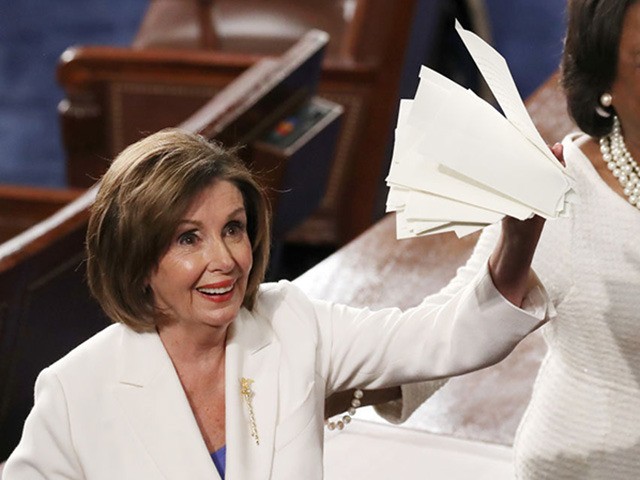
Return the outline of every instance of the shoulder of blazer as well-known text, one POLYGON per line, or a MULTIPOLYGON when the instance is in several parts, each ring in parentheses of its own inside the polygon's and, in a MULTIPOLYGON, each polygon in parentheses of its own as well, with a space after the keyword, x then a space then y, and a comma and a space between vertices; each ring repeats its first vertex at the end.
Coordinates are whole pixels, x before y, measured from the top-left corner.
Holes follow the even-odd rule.
POLYGON ((103 371, 108 364, 115 364, 116 359, 114 354, 114 350, 121 343, 122 335, 130 328, 120 323, 116 323, 105 328, 76 347, 63 357, 51 365, 48 369, 60 376, 76 375, 84 371, 91 375, 95 375, 97 371, 103 371))
POLYGON ((261 285, 252 314, 264 317, 277 329, 278 323, 284 319, 289 327, 293 322, 305 324, 308 328, 312 324, 317 324, 316 313, 314 305, 314 300, 310 299, 306 294, 291 282, 282 280, 276 283, 266 283, 261 285))

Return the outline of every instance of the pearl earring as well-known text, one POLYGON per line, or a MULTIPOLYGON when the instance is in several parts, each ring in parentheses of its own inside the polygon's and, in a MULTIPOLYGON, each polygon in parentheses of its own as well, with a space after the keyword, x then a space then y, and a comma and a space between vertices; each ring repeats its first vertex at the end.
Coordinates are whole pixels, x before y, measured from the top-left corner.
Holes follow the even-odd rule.
POLYGON ((597 114, 602 117, 606 118, 611 116, 611 113, 604 109, 612 106, 612 95, 606 92, 601 95, 599 100, 599 104, 595 108, 597 114))

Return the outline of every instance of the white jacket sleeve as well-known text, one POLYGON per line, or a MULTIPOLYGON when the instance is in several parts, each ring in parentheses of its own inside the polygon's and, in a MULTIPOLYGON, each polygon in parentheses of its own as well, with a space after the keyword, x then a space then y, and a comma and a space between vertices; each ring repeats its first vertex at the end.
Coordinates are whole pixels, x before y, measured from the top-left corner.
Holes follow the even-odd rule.
MULTIPOLYGON (((477 273, 487 261, 497 241, 501 229, 496 224, 484 229, 470 257, 464 265, 458 269, 455 277, 439 292, 425 298, 424 303, 444 301, 465 286, 477 273)), ((401 386, 401 398, 396 400, 374 406, 377 413, 391 423, 401 423, 407 420, 415 410, 434 394, 447 382, 448 378, 405 384, 401 386)))
MULTIPOLYGON (((440 303, 445 302, 469 285, 478 272, 487 267, 489 257, 494 248, 500 233, 500 224, 494 224, 483 231, 476 245, 472 254, 464 266, 459 268, 454 278, 441 291, 426 298, 422 304, 440 303)), ((401 386, 401 399, 375 406, 376 411, 384 418, 393 423, 402 423, 423 403, 429 398, 441 387, 446 383, 447 377, 438 380, 413 383, 406 383, 401 386)), ((540 285, 541 291, 536 288, 525 298, 523 308, 536 311, 535 304, 536 300, 531 296, 543 291, 540 285)), ((555 310, 545 290, 542 295, 547 305, 547 317, 554 315, 555 310)))
MULTIPOLYGON (((529 292, 523 304, 523 309, 519 309, 504 299, 493 285, 488 274, 488 260, 500 233, 500 226, 496 224, 484 230, 471 256, 465 265, 458 269, 456 276, 440 292, 426 297, 418 308, 424 311, 440 312, 435 328, 425 328, 421 335, 437 338, 432 358, 426 358, 434 367, 440 363, 440 370, 423 370, 422 381, 401 382, 402 399, 375 406, 378 413, 392 423, 404 422, 418 407, 446 383, 448 377, 484 367, 496 363, 506 356, 528 332, 522 332, 522 337, 510 339, 503 334, 519 324, 531 322, 531 331, 555 313, 543 286, 539 284, 529 292), (444 313, 453 310, 458 314, 464 310, 465 297, 475 299, 484 298, 482 302, 474 302, 479 311, 468 310, 470 322, 463 328, 456 328, 455 324, 460 324, 460 317, 455 315, 448 318, 444 313), (499 331, 495 336, 486 335, 493 326, 499 331), (489 321, 481 320, 488 317, 489 321)), ((419 342, 420 338, 416 336, 414 343, 419 342)), ((383 339, 379 345, 385 344, 383 339)))
POLYGON ((528 334, 550 317, 550 303, 542 286, 538 284, 527 294, 522 310, 502 297, 493 284, 486 262, 482 260, 481 266, 468 281, 428 298, 416 307, 403 312, 397 309, 370 310, 353 308, 328 302, 314 301, 322 347, 321 375, 326 379, 327 394, 351 388, 379 388, 457 375, 485 367, 501 360, 528 334))
POLYGON ((64 392, 61 384, 56 375, 46 368, 39 374, 35 387, 35 404, 25 423, 21 440, 19 444, 7 461, 3 473, 3 478, 10 480, 36 480, 40 479, 53 480, 79 480, 85 478, 74 450, 68 415, 68 410, 64 392))

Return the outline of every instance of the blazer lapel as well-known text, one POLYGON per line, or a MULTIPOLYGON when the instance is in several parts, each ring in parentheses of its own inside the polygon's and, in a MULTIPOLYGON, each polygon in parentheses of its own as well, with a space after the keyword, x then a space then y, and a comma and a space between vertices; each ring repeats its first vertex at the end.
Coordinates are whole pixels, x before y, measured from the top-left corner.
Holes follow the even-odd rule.
POLYGON ((226 398, 227 480, 269 478, 273 460, 275 428, 277 417, 280 346, 269 323, 261 316, 242 309, 232 325, 227 339, 226 356, 226 398), (248 402, 241 390, 243 379, 250 383, 251 394, 248 402), (252 420, 249 405, 253 411, 253 418, 259 443, 252 436, 252 420))
POLYGON ((220 478, 210 457, 177 374, 169 357, 156 333, 136 333, 125 327, 122 339, 122 348, 120 354, 120 381, 115 390, 115 394, 137 436, 163 476, 168 480, 190 478, 213 479, 220 478))

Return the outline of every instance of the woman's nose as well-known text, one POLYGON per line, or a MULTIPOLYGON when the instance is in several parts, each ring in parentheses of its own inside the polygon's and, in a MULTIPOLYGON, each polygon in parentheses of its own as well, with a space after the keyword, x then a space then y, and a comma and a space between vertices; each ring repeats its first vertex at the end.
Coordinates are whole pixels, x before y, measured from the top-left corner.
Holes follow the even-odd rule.
POLYGON ((207 248, 207 269, 211 271, 215 271, 230 272, 234 267, 235 261, 231 252, 228 247, 222 239, 218 239, 211 241, 207 248))

